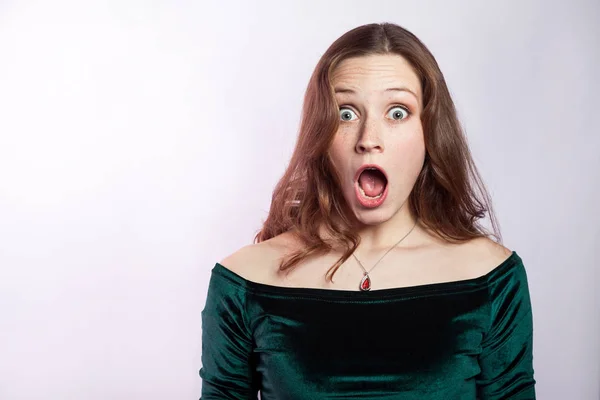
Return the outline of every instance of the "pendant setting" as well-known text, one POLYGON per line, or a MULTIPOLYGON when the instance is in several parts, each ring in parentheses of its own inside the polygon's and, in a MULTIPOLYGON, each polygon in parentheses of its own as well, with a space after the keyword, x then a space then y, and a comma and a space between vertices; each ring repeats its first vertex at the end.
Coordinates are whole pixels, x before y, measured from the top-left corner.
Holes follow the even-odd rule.
POLYGON ((369 276, 368 273, 364 273, 364 275, 359 285, 360 290, 363 291, 369 291, 371 288, 371 281, 369 276))

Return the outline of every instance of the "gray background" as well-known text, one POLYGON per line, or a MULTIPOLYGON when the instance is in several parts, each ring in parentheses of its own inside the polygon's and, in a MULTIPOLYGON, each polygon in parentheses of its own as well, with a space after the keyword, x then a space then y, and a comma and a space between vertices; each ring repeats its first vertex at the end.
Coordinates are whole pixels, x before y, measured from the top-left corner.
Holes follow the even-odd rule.
POLYGON ((0 399, 190 399, 199 397, 201 315, 210 271, 215 262, 250 241, 267 212, 273 187, 288 161, 298 128, 302 96, 313 68, 329 44, 346 31, 363 23, 391 21, 409 28, 430 47, 445 74, 478 165, 493 197, 507 247, 518 252, 527 266, 534 309, 535 335, 534 354, 538 399, 598 399, 600 370, 599 226, 600 136, 599 122, 600 5, 598 1, 300 1, 290 2, 106 1, 0 1, 0 399))

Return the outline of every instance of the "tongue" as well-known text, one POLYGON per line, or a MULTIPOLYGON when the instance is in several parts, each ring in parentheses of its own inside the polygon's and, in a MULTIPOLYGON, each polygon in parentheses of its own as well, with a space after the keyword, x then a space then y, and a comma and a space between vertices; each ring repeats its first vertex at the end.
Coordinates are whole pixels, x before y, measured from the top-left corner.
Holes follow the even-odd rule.
POLYGON ((375 197, 382 193, 385 186, 385 182, 384 178, 380 172, 375 170, 366 170, 359 176, 359 183, 365 194, 371 197, 375 197))

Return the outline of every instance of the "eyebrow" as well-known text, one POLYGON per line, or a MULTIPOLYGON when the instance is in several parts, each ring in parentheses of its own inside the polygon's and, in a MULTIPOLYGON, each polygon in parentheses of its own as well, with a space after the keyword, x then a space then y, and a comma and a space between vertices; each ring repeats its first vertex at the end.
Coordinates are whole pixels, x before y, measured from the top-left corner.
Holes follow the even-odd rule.
MULTIPOLYGON (((388 88, 383 91, 386 92, 407 92, 411 94, 418 100, 418 97, 415 92, 410 89, 406 87, 395 87, 393 88, 388 88)), ((333 89, 335 93, 347 93, 354 94, 357 93, 353 90, 349 88, 341 87, 337 87, 333 89)))

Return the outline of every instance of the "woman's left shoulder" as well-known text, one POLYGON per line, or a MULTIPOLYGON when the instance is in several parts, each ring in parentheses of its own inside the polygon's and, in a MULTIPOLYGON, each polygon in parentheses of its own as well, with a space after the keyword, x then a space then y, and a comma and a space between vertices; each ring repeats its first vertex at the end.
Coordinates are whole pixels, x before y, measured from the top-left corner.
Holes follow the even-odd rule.
POLYGON ((512 256, 513 251, 487 237, 473 239, 460 247, 459 252, 459 256, 464 262, 460 263, 468 269, 467 274, 473 277, 478 277, 486 275, 496 269, 512 256))

